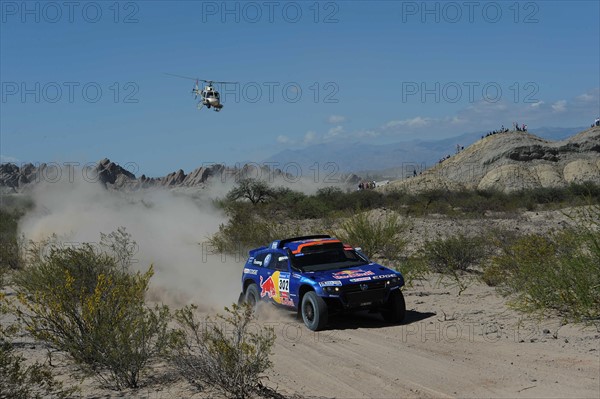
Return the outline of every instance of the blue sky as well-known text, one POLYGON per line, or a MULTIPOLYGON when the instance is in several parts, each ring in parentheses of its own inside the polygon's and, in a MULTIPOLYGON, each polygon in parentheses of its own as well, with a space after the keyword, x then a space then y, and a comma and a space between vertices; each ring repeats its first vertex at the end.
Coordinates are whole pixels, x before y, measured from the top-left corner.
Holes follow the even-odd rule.
POLYGON ((600 112, 600 1, 395 2, 363 1, 314 2, 234 2, 152 1, 42 2, 2 1, 0 44, 0 78, 2 85, 0 120, 0 153, 4 162, 94 162, 106 156, 122 164, 132 162, 146 175, 162 175, 180 168, 187 172, 204 163, 247 161, 258 162, 281 150, 339 140, 382 144, 415 139, 437 139, 475 131, 485 132, 516 121, 535 127, 590 125, 600 112), (240 83, 220 88, 226 104, 221 114, 208 110, 197 111, 190 90, 194 82, 167 76, 164 72, 216 80, 236 81, 240 83))

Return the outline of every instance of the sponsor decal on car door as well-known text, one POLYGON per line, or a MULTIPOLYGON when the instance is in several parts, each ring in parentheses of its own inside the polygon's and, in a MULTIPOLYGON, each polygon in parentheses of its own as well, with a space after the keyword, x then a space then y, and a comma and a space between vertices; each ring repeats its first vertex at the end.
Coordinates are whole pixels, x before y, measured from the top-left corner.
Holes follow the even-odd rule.
POLYGON ((290 281, 290 272, 285 272, 275 271, 267 278, 263 280, 262 275, 260 278, 261 298, 267 297, 276 303, 288 306, 293 306, 293 302, 290 297, 289 287, 290 281))

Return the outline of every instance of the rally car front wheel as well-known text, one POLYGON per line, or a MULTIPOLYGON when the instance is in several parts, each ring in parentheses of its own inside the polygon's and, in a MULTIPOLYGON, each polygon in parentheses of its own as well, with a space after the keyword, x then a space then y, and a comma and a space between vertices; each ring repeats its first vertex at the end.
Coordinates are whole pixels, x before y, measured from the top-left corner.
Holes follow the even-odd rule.
POLYGON ((385 307, 381 311, 382 316, 385 321, 391 323, 400 323, 404 319, 406 311, 405 301, 401 290, 398 289, 391 292, 387 303, 385 307))
POLYGON ((326 326, 328 319, 328 312, 327 305, 322 298, 317 295, 314 291, 309 291, 303 296, 301 306, 301 313, 304 323, 310 330, 317 331, 321 330, 326 326))
POLYGON ((252 283, 247 287, 245 295, 245 302, 251 306, 252 308, 256 307, 259 301, 260 296, 259 294, 258 287, 256 284, 252 283))

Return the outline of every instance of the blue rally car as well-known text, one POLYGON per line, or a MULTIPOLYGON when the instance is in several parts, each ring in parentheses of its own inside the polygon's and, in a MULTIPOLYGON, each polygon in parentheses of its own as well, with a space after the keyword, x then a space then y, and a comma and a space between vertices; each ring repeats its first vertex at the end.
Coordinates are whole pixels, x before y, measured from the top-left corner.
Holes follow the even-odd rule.
POLYGON ((389 322, 398 323, 402 321, 405 314, 405 302, 400 288, 404 285, 404 279, 400 273, 370 261, 359 249, 346 245, 339 240, 326 235, 313 235, 273 241, 269 247, 261 247, 249 251, 249 257, 243 268, 241 300, 254 306, 262 300, 298 311, 309 329, 317 331, 326 327, 329 313, 367 309, 380 311, 384 319, 389 322))

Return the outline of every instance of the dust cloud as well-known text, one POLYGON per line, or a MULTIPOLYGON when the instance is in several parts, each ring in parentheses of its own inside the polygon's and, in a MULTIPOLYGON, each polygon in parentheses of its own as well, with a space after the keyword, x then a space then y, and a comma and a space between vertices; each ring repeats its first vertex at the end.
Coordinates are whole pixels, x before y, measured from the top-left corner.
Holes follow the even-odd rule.
MULTIPOLYGON (((96 179, 83 178, 90 172, 82 173, 71 170, 56 181, 39 183, 32 187, 30 193, 35 207, 20 220, 19 229, 26 239, 40 242, 56 234, 60 243, 71 246, 87 243, 98 244, 100 240, 100 233, 109 234, 123 226, 137 244, 134 256, 133 270, 145 271, 152 264, 155 271, 149 294, 149 300, 179 306, 192 302, 205 310, 220 310, 238 299, 241 274, 246 254, 227 255, 217 254, 208 243, 208 237, 217 232, 220 224, 227 222, 227 216, 213 204, 214 199, 223 197, 236 183, 235 179, 215 179, 204 188, 190 188, 172 190, 161 188, 137 190, 118 190, 108 189, 96 179)), ((328 185, 305 177, 292 180, 280 177, 265 179, 272 187, 286 187, 309 195, 328 185)), ((266 176, 250 176, 258 179, 266 176)))
POLYGON ((43 182, 35 186, 30 193, 34 202, 34 208, 23 217, 18 228, 27 240, 41 241, 55 234, 61 243, 71 246, 86 242, 94 244, 99 242, 101 233, 110 233, 123 226, 137 244, 132 269, 145 271, 152 264, 156 273, 151 281, 150 299, 174 305, 194 302, 204 309, 213 308, 219 309, 236 301, 240 290, 240 280, 244 258, 214 254, 207 242, 207 238, 218 230, 219 224, 226 222, 226 216, 213 205, 210 192, 191 196, 163 189, 156 189, 126 192, 106 189, 100 182, 93 183, 78 177, 74 179, 62 179, 54 183, 43 182))

